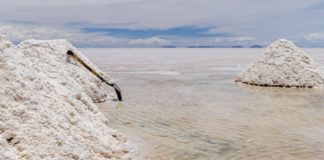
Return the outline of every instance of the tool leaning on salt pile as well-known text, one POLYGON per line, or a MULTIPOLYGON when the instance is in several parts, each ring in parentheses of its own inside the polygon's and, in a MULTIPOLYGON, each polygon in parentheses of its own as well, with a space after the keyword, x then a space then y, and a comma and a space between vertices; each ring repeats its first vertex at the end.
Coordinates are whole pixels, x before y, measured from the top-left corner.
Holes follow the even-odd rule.
POLYGON ((104 74, 104 73, 97 71, 96 70, 92 68, 76 54, 73 51, 69 50, 68 49, 67 54, 70 57, 68 58, 73 58, 74 60, 78 62, 93 74, 103 82, 110 86, 112 86, 114 88, 117 95, 119 101, 122 101, 122 97, 121 90, 115 82, 111 80, 106 80, 108 79, 103 77, 109 77, 104 74))

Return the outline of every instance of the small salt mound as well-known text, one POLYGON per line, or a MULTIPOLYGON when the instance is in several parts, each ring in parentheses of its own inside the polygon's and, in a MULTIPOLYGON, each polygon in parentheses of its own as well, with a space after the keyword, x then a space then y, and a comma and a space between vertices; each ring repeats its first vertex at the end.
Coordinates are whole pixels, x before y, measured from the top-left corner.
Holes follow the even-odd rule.
POLYGON ((107 120, 104 116, 98 109, 94 102, 103 101, 107 98, 106 94, 96 77, 81 67, 75 64, 67 62, 66 51, 70 49, 77 51, 71 44, 64 40, 41 41, 33 40, 26 40, 17 46, 12 43, 4 36, 0 34, 0 142, 0 159, 12 160, 69 159, 130 159, 131 155, 124 136, 119 132, 108 127, 107 120))
POLYGON ((284 39, 280 39, 271 44, 266 50, 263 56, 258 59, 258 60, 237 76, 235 80, 237 82, 241 82, 253 85, 269 86, 280 87, 323 87, 324 83, 324 73, 320 66, 312 60, 309 56, 296 46, 290 41, 284 39))

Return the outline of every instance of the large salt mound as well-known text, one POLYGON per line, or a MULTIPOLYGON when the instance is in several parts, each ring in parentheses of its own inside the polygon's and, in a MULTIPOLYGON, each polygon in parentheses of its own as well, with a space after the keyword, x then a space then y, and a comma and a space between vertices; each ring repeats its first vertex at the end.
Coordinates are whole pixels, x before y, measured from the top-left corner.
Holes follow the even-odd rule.
POLYGON ((83 68, 75 64, 67 62, 66 57, 66 50, 71 49, 76 50, 71 44, 64 40, 43 41, 29 40, 23 42, 17 46, 12 43, 4 36, 0 34, 0 117, 0 159, 13 160, 68 159, 130 159, 131 155, 126 144, 126 138, 120 133, 108 127, 107 120, 98 109, 94 102, 104 101, 107 97, 98 80, 83 68))
POLYGON ((324 83, 324 73, 320 66, 316 63, 306 54, 300 49, 291 42, 284 39, 280 39, 270 45, 266 50, 263 56, 258 59, 258 60, 237 76, 235 82, 241 82, 253 85, 269 86, 286 87, 323 87, 324 83))

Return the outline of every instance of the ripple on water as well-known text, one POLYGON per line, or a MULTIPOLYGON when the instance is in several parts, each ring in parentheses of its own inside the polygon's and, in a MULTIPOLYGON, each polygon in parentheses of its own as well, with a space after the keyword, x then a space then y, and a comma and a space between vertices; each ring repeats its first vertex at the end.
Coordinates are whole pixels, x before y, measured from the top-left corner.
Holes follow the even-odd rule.
MULTIPOLYGON (((323 129, 324 119, 324 91, 319 89, 271 88, 235 84, 233 80, 238 70, 237 64, 246 65, 253 62, 259 54, 259 50, 225 50, 221 49, 209 50, 173 50, 149 50, 151 54, 142 54, 145 50, 114 50, 111 54, 108 49, 104 54, 97 54, 90 52, 89 57, 106 60, 96 63, 102 68, 109 68, 108 72, 119 78, 119 82, 126 100, 119 105, 115 102, 101 105, 101 109, 107 117, 110 125, 126 134, 134 145, 138 146, 138 159, 149 160, 219 160, 233 159, 237 160, 282 159, 302 160, 307 159, 323 159, 324 155, 323 129), (234 66, 234 68, 229 68, 225 66, 234 66), (130 74, 134 70, 139 72, 130 74)), ((324 50, 320 50, 312 58, 322 60, 324 55, 319 53, 324 50)))

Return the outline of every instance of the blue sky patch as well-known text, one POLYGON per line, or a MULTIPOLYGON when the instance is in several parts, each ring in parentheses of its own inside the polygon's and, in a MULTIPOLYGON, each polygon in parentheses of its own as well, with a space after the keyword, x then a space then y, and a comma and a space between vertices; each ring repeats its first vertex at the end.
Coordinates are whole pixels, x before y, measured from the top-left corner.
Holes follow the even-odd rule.
POLYGON ((95 32, 103 32, 107 34, 108 35, 123 38, 145 38, 157 36, 162 37, 189 37, 193 38, 208 37, 225 37, 229 35, 225 33, 209 33, 210 28, 204 27, 197 27, 187 26, 185 27, 179 27, 162 30, 163 29, 132 29, 112 28, 83 28, 83 31, 92 33, 95 32))

